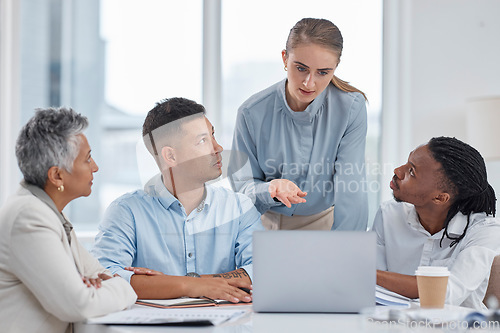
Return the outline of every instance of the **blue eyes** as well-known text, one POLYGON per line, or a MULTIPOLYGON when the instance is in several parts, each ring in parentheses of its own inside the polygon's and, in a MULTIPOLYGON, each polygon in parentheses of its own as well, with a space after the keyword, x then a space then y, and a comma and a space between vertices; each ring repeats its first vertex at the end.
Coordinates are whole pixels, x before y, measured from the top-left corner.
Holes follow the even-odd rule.
MULTIPOLYGON (((297 70, 300 72, 306 72, 308 69, 304 67, 300 66, 297 66, 297 70)), ((317 73, 321 76, 325 76, 329 74, 329 72, 327 71, 320 71, 317 73)))

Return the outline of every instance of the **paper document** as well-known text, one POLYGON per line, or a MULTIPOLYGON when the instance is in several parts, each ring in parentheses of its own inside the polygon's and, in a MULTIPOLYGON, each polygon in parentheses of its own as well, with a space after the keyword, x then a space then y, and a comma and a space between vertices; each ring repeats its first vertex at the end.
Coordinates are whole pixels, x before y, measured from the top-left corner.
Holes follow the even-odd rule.
POLYGON ((244 309, 229 308, 225 309, 162 309, 147 307, 142 307, 135 305, 130 309, 116 312, 104 316, 87 319, 86 324, 126 324, 131 325, 135 324, 146 325, 170 325, 168 324, 177 325, 181 324, 192 325, 218 325, 224 322, 233 321, 240 318, 245 315, 248 311, 244 309))
POLYGON ((376 284, 376 305, 393 306, 410 307, 411 303, 413 300, 409 298, 388 290, 376 284))
MULTIPOLYGON (((408 310, 406 313, 407 319, 418 322, 425 322, 433 326, 445 325, 451 323, 461 321, 465 321, 466 316, 473 311, 472 309, 460 308, 455 308, 449 309, 422 309, 408 310)), ((457 327, 462 327, 460 326, 454 326, 457 327)))
POLYGON ((233 303, 223 300, 214 300, 206 298, 179 298, 175 299, 156 299, 152 300, 146 299, 141 299, 137 300, 136 304, 154 307, 161 308, 167 308, 171 309, 176 308, 207 307, 216 306, 229 306, 234 305, 251 304, 249 303, 233 303))

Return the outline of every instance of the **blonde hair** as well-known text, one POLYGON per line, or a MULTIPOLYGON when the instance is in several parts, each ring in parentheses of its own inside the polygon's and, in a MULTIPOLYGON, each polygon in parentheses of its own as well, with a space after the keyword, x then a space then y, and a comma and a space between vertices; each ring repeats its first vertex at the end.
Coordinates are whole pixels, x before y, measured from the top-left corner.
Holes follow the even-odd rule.
MULTIPOLYGON (((343 45, 343 39, 340 31, 337 26, 330 21, 325 19, 303 18, 295 24, 290 31, 286 44, 286 50, 287 54, 293 49, 301 45, 311 43, 327 47, 339 55, 339 62, 342 53, 343 45)), ((364 96, 365 100, 367 100, 366 95, 360 90, 352 86, 346 81, 340 79, 334 75, 331 81, 337 88, 345 92, 358 92, 364 96)))

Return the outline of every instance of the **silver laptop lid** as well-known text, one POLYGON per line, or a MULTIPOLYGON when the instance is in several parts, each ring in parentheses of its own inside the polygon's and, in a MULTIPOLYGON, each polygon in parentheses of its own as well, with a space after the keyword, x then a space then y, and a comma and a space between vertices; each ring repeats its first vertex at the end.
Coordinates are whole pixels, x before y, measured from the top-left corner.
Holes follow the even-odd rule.
POLYGON ((376 264, 376 237, 373 232, 339 231, 258 231, 253 234, 253 310, 259 312, 358 312, 363 308, 375 305, 376 264))

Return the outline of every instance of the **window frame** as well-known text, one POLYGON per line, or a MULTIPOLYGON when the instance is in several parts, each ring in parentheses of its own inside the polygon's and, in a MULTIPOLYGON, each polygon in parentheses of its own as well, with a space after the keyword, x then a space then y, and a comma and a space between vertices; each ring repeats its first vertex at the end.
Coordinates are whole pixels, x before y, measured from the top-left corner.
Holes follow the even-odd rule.
POLYGON ((20 102, 20 51, 19 47, 20 31, 20 3, 16 0, 0 0, 0 108, 0 204, 1 206, 18 186, 18 177, 19 173, 15 156, 15 143, 19 126, 20 102))
MULTIPOLYGON (((15 157, 15 142, 21 122, 20 116, 21 108, 20 95, 21 66, 20 47, 21 3, 17 0, 0 0, 0 74, 0 157, 0 205, 2 205, 18 186, 20 176, 15 157)), ((396 17, 409 6, 398 5, 397 0, 383 0, 383 56, 381 126, 379 141, 381 149, 379 153, 380 161, 391 161, 397 159, 393 152, 396 145, 397 151, 407 150, 408 136, 402 131, 387 133, 383 128, 408 128, 408 117, 403 114, 398 116, 398 105, 403 98, 395 96, 389 97, 386 92, 397 83, 393 78, 402 65, 390 60, 398 55, 393 53, 403 48, 397 42, 399 37, 390 31, 396 31, 404 24, 396 17), (392 126, 396 120, 402 127, 392 126), (401 138, 393 141, 394 137, 401 138), (396 48, 390 46, 396 44, 396 48)), ((206 107, 208 116, 216 128, 222 128, 222 36, 221 32, 222 0, 203 0, 202 69, 202 104, 206 107)), ((383 186, 378 195, 380 199, 387 196, 388 192, 383 186)), ((379 175, 379 184, 382 179, 385 175, 379 175)), ((64 96, 68 91, 62 91, 64 96)))

